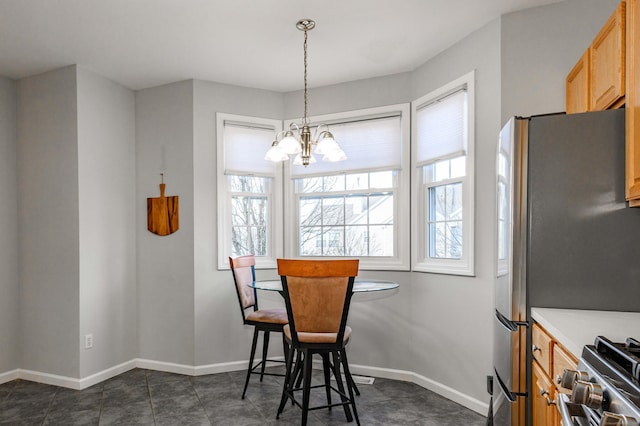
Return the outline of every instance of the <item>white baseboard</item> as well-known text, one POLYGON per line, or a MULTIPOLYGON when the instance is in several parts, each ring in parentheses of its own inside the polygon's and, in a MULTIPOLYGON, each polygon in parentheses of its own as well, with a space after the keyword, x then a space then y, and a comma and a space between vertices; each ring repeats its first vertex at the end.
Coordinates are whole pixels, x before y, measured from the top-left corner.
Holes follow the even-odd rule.
POLYGON ((82 390, 116 376, 137 367, 135 360, 131 360, 86 377, 80 379, 40 372, 21 369, 17 370, 17 378, 36 382, 51 385, 78 390, 82 390))
MULTIPOLYGON (((89 387, 137 367, 157 371, 193 376, 197 376, 244 370, 247 368, 248 361, 240 361, 194 366, 137 358, 86 377, 79 379, 20 369, 15 370, 0 374, 0 384, 17 379, 21 379, 79 390, 89 387)), ((411 382, 436 393, 482 415, 487 415, 489 404, 474 398, 448 386, 413 372, 408 371, 349 364, 353 375, 369 376, 411 382)), ((283 359, 280 357, 272 359, 283 359)))
POLYGON ((19 369, 13 370, 3 373, 0 374, 0 384, 1 384, 18 379, 19 375, 19 370, 17 370, 19 369))
POLYGON ((489 408, 489 404, 474 398, 448 386, 413 372, 407 371, 357 365, 350 363, 350 369, 353 374, 377 377, 411 382, 436 393, 465 407, 486 417, 489 408))
POLYGON ((80 385, 79 389, 84 389, 116 376, 137 367, 136 360, 131 360, 126 362, 86 377, 79 380, 80 385))

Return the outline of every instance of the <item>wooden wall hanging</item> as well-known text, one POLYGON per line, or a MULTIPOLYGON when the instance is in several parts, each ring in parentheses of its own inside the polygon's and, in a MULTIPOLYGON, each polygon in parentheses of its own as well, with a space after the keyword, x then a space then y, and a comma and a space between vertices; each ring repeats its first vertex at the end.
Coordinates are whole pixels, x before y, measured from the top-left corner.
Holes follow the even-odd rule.
POLYGON ((179 196, 165 196, 165 185, 163 181, 163 174, 161 174, 160 194, 160 198, 147 198, 148 230, 151 232, 160 236, 165 236, 176 232, 179 228, 179 196))

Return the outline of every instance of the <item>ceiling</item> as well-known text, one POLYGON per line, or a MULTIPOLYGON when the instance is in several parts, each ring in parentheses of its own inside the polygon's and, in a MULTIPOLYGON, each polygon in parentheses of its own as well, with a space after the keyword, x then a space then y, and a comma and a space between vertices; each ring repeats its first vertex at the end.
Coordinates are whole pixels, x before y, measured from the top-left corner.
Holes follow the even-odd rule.
POLYGON ((314 87, 410 71, 500 15, 527 8, 558 2, 557 0, 220 0, 0 0, 0 76, 17 79, 71 64, 77 64, 135 90, 186 79, 198 79, 284 92, 301 89, 303 85, 303 33, 294 26, 298 20, 305 18, 316 20, 316 28, 308 33, 308 87, 314 87))

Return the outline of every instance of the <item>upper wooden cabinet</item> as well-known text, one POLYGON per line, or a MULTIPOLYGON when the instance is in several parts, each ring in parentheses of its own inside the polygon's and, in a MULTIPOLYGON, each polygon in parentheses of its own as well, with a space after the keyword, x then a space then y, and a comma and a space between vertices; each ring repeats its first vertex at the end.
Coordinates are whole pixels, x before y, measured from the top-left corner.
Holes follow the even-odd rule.
POLYGON ((573 113, 618 108, 624 105, 625 99, 625 87, 626 23, 625 14, 626 6, 624 0, 619 5, 593 40, 591 44, 566 77, 566 113, 573 113))
POLYGON ((625 1, 622 1, 594 39, 590 47, 590 110, 595 111, 618 107, 624 104, 625 90, 625 29, 626 25, 625 16, 625 1))
POLYGON ((566 112, 571 113, 600 110, 625 106, 626 122, 625 182, 626 198, 630 207, 640 207, 640 9, 639 0, 623 0, 594 39, 591 45, 566 77, 566 112), (585 99, 589 100, 585 110, 585 99))
POLYGON ((587 49, 583 55, 568 75, 566 79, 566 113, 576 113, 585 112, 590 110, 590 92, 589 88, 590 72, 590 49, 587 49))
POLYGON ((627 0, 627 33, 626 54, 627 58, 626 67, 626 84, 627 90, 626 101, 626 197, 631 207, 640 207, 640 6, 637 0, 627 0))

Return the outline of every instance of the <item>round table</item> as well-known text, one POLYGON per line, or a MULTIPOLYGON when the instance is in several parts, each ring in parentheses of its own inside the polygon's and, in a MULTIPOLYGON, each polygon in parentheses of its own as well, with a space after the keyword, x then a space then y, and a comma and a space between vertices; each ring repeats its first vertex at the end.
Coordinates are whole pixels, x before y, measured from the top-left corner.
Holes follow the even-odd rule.
MULTIPOLYGON (((364 279, 356 279, 354 282, 353 293, 363 293, 388 290, 392 290, 399 287, 398 283, 391 281, 364 279)), ((251 287, 260 290, 275 291, 282 292, 282 284, 280 280, 267 280, 265 281, 255 281, 248 285, 251 287)))

